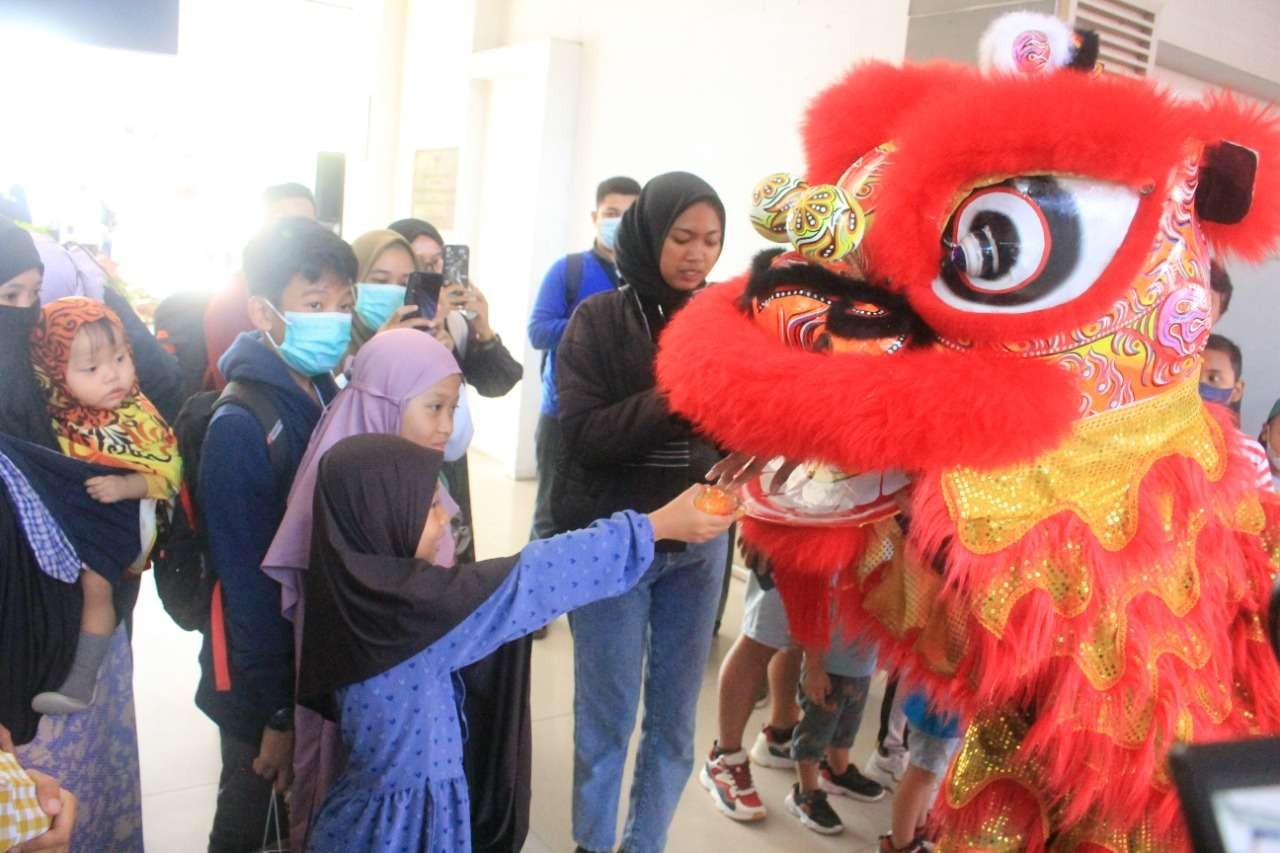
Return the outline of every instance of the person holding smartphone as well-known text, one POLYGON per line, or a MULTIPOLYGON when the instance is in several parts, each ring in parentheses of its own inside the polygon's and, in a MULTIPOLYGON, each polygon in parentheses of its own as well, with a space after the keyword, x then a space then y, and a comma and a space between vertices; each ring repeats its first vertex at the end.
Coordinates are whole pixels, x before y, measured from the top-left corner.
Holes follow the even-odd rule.
POLYGON ((392 223, 388 229, 401 235, 409 245, 415 257, 418 271, 441 273, 444 277, 440 300, 439 328, 449 336, 449 341, 441 340, 454 351, 462 367, 465 380, 482 396, 496 398, 507 394, 523 376, 523 366, 510 353, 490 324, 490 307, 485 297, 469 275, 469 248, 461 245, 446 245, 436 227, 420 219, 403 219, 392 223), (446 269, 446 259, 452 262, 446 269))

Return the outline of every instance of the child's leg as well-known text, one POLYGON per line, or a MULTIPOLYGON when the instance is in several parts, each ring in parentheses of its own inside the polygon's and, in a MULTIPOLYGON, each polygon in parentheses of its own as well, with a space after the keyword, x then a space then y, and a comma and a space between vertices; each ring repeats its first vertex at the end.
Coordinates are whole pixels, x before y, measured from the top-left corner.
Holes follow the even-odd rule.
POLYGON ((113 589, 111 584, 99 574, 86 569, 81 575, 80 582, 83 595, 83 604, 81 626, 82 632, 103 636, 111 636, 115 629, 116 617, 113 601, 113 589))
POLYGON ((826 761, 828 766, 834 774, 841 775, 845 773, 850 765, 848 748, 841 748, 834 746, 829 747, 826 753, 826 761))
POLYGON ((913 763, 906 770, 895 794, 892 806, 892 843, 895 848, 906 849, 916 837, 918 828, 923 824, 928 814, 933 786, 937 777, 932 773, 917 766, 913 763))
POLYGON ((109 650, 115 627, 116 615, 112 599, 113 589, 110 583, 99 575, 86 569, 81 575, 80 583, 83 595, 81 630, 69 673, 57 691, 38 694, 32 701, 32 708, 41 714, 67 714, 83 710, 92 703, 101 666, 109 650))
POLYGON ((870 677, 854 677, 832 676, 832 687, 839 697, 839 713, 826 754, 828 768, 836 775, 843 775, 849 767, 849 753, 863 719, 870 686, 870 677))
POLYGON ((753 708, 754 701, 765 680, 765 673, 771 659, 778 651, 741 633, 722 664, 719 675, 719 737, 717 741, 720 751, 732 753, 741 750, 744 731, 753 708))
POLYGON ((811 792, 819 789, 819 760, 803 760, 796 762, 797 779, 802 792, 811 792))
POLYGON ((820 834, 833 835, 843 831, 843 824, 828 802, 826 792, 822 789, 818 762, 830 740, 836 719, 836 714, 812 702, 801 692, 799 702, 803 715, 796 727, 791 744, 791 753, 795 763, 798 781, 786 798, 786 805, 789 812, 807 828, 820 834))
POLYGON ((820 785, 829 793, 865 802, 874 802, 883 798, 886 790, 880 783, 867 777, 850 763, 849 754, 863 718, 870 681, 870 677, 850 677, 834 675, 830 676, 837 707, 836 720, 826 752, 826 760, 820 767, 820 785))
POLYGON ((803 657, 802 649, 796 647, 780 649, 771 659, 768 666, 768 676, 770 695, 770 726, 777 730, 789 729, 797 723, 801 715, 801 709, 796 700, 796 686, 799 682, 803 657))
POLYGON ((951 758, 959 744, 959 737, 941 738, 918 731, 913 731, 910 765, 904 775, 893 804, 892 843, 895 848, 905 847, 918 837, 927 820, 938 780, 944 776, 951 758))
POLYGON ((812 702, 802 691, 798 691, 798 704, 804 713, 797 725, 791 744, 791 754, 796 763, 797 780, 800 792, 805 793, 820 790, 819 763, 832 738, 838 718, 838 708, 834 712, 812 702))

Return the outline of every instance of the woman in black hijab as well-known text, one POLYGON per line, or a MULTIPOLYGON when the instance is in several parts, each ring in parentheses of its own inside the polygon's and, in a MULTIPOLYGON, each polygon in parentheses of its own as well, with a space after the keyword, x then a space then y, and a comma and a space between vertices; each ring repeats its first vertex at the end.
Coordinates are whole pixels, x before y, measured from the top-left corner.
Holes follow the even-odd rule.
POLYGON ((30 334, 42 315, 38 295, 44 267, 30 234, 10 222, 0 219, 0 432, 57 451, 58 445, 52 429, 47 400, 37 382, 30 358, 29 345, 30 334))
POLYGON ((584 530, 532 543, 515 557, 446 569, 432 561, 450 521, 436 498, 442 455, 396 436, 366 434, 343 439, 321 459, 316 486, 310 567, 305 577, 307 613, 304 625, 298 687, 299 701, 339 721, 348 758, 311 827, 307 850, 471 850, 468 788, 462 764, 464 731, 457 671, 570 609, 630 589, 651 564, 656 537, 702 542, 722 535, 732 518, 708 516, 695 508, 696 487, 647 516, 625 511, 584 530))
MULTIPOLYGON (((623 288, 587 299, 576 311, 556 352, 563 442, 552 507, 558 529, 569 529, 623 507, 651 510, 703 479, 720 458, 716 448, 670 412, 655 385, 654 362, 659 336, 671 318, 695 297, 720 254, 725 223, 724 208, 714 190, 694 174, 675 172, 653 178, 621 220, 615 253, 623 288)), ((695 711, 727 559, 727 535, 696 546, 660 541, 653 568, 630 593, 582 608, 569 616, 575 643, 575 762, 573 832, 581 850, 614 850, 616 819, 625 758, 638 708, 643 674, 645 721, 637 757, 623 849, 661 849, 676 805, 692 768, 695 711)))

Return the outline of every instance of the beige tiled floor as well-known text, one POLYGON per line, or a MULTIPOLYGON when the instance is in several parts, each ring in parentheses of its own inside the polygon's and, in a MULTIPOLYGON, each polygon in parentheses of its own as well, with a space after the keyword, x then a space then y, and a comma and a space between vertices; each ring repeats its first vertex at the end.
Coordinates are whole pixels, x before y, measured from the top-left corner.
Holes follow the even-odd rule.
MULTIPOLYGON (((163 613, 151 585, 146 583, 136 616, 136 687, 141 749, 146 845, 152 853, 192 853, 203 850, 212 816, 219 762, 216 729, 193 705, 199 635, 181 632, 163 613)), ((841 800, 834 804, 847 826, 843 836, 825 839, 804 829, 786 813, 782 802, 792 780, 788 772, 756 769, 756 782, 772 814, 761 825, 736 824, 717 813, 696 779, 688 783, 672 827, 668 849, 672 853, 788 851, 861 851, 874 849, 876 836, 888 828, 889 801, 868 805, 841 800)), ((531 853, 568 853, 574 849, 569 822, 572 766, 572 644, 566 621, 554 623, 548 638, 535 645, 533 676, 534 748, 535 769, 531 835, 525 849, 531 853)), ((524 543, 533 499, 532 483, 512 483, 492 461, 472 456, 472 480, 481 556, 513 553, 524 543)), ((698 759, 715 737, 716 671, 736 636, 742 610, 743 582, 735 579, 722 631, 707 663, 698 716, 698 759)), ((861 760, 869 753, 874 735, 873 713, 880 699, 877 683, 854 755, 861 760)), ((763 722, 758 710, 750 723, 748 738, 763 722)))

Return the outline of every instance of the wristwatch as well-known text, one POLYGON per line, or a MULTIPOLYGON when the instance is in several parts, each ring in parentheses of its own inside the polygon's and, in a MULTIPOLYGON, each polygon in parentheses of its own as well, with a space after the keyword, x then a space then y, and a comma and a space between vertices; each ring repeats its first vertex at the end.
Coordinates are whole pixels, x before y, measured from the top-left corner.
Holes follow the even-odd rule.
POLYGON ((281 732, 291 732, 294 728, 294 718, 293 709, 290 705, 278 710, 271 715, 266 724, 268 728, 281 732))

